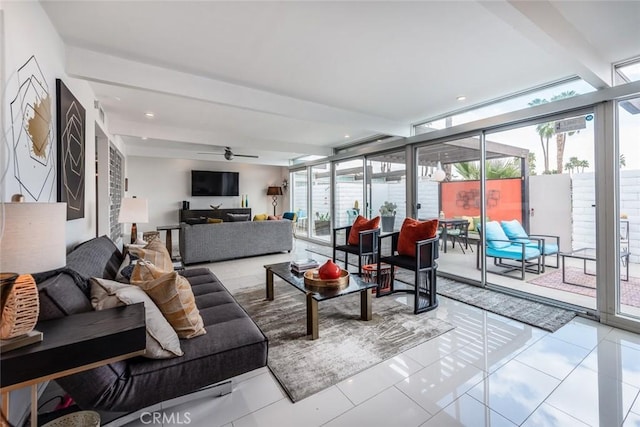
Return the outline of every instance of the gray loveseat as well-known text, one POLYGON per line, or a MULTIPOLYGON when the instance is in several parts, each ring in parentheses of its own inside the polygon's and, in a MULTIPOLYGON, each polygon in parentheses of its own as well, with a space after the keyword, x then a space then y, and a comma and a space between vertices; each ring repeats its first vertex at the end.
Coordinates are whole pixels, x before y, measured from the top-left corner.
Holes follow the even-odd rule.
POLYGON ((291 251, 293 246, 293 223, 288 220, 272 220, 270 221, 254 221, 226 222, 214 224, 197 224, 191 225, 181 222, 180 235, 180 254, 184 263, 188 264, 217 261, 287 251, 291 251))
MULTIPOLYGON (((179 340, 184 356, 161 360, 138 357, 56 380, 82 408, 116 412, 132 412, 156 403, 187 394, 246 372, 266 366, 268 346, 266 337, 211 271, 204 268, 188 269, 182 273, 190 282, 207 333, 192 339, 179 340)), ((89 277, 114 278, 123 258, 121 253, 109 238, 103 236, 84 243, 68 254, 66 269, 37 275, 41 307, 39 321, 92 310, 87 282, 89 277), (49 277, 42 281, 38 279, 45 276, 49 277)))

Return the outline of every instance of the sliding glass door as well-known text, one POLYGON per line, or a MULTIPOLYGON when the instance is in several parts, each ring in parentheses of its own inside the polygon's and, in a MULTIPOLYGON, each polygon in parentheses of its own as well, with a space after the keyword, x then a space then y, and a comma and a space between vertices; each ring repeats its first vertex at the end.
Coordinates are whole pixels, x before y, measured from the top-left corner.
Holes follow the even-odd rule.
POLYGON ((296 236, 308 237, 308 211, 308 173, 307 168, 290 173, 290 179, 292 191, 292 209, 297 215, 297 219, 295 229, 296 236))
POLYGON ((419 147, 416 151, 417 166, 416 175, 416 202, 418 218, 422 220, 439 218, 440 222, 439 234, 440 238, 439 273, 468 281, 481 282, 481 274, 478 268, 477 247, 479 236, 477 229, 481 217, 480 164, 480 138, 473 136, 419 147))
POLYGON ((367 217, 371 218, 380 215, 381 219, 381 232, 399 231, 403 221, 406 217, 406 157, 405 150, 371 156, 367 157, 367 217))
POLYGON ((638 145, 640 141, 640 97, 618 101, 616 110, 618 142, 618 199, 620 223, 619 232, 618 257, 621 261, 616 280, 615 300, 616 304, 616 314, 640 320, 640 201, 640 149, 638 145))
POLYGON ((311 215, 308 215, 310 223, 311 237, 330 242, 331 238, 331 196, 331 163, 326 163, 311 167, 311 205, 310 209, 311 215))
POLYGON ((488 224, 487 232, 501 231, 512 240, 520 237, 524 245, 502 248, 500 242, 486 242, 487 283, 493 284, 595 310, 598 281, 596 275, 597 256, 594 123, 596 118, 592 111, 577 115, 564 115, 521 126, 515 126, 486 134, 485 146, 487 154, 485 204, 487 220, 497 227, 493 231, 488 224), (517 253, 502 255, 515 248, 517 253))
POLYGON ((352 224, 358 215, 361 213, 360 208, 363 198, 364 171, 363 158, 335 162, 334 195, 334 214, 335 218, 334 227, 343 227, 352 224))

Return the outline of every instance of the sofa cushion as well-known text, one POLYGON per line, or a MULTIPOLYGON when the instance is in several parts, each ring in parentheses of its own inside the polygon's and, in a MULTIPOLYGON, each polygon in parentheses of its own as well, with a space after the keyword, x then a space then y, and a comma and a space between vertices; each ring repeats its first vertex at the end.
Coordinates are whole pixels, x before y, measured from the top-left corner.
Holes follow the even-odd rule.
POLYGON ((141 287, 152 299, 177 333, 180 338, 191 338, 207 333, 203 326, 203 321, 195 302, 195 298, 190 285, 186 278, 179 275, 174 271, 167 273, 150 264, 138 263, 134 269, 134 273, 131 279, 131 283, 141 287))
POLYGON ((90 302, 89 296, 84 291, 85 279, 73 271, 74 270, 68 270, 55 271, 47 276, 42 273, 34 275, 37 285, 39 293, 39 301, 40 307, 38 321, 43 321, 57 318, 69 315, 90 311, 93 309, 90 302))
MULTIPOLYGON (((71 252, 67 256, 67 267, 74 270, 83 276, 88 280, 91 277, 101 277, 110 279, 114 279, 123 259, 121 252, 107 236, 102 236, 87 241, 79 245, 71 252)), ((90 286, 87 284, 87 293, 90 286)))
POLYGON ((249 221, 251 215, 247 214, 241 214, 227 213, 227 217, 230 222, 236 222, 249 221))
POLYGON ((348 238, 348 245, 359 245, 359 233, 362 231, 366 231, 375 229, 379 228, 380 222, 380 216, 377 216, 370 220, 368 220, 364 217, 362 215, 358 215, 353 224, 350 231, 348 238))
POLYGON ((268 216, 268 214, 264 213, 260 214, 256 214, 253 218, 253 221, 263 221, 267 220, 268 216))
POLYGON ((507 236, 510 240, 517 240, 526 243, 530 243, 529 237, 519 221, 514 219, 510 221, 501 221, 501 226, 507 236))
POLYGON ((406 217, 399 232, 397 250, 399 255, 403 255, 412 257, 416 257, 416 244, 417 242, 435 237, 438 229, 438 219, 434 219, 425 221, 421 221, 406 217))
POLYGON ((146 333, 146 348, 145 357, 155 359, 164 359, 183 355, 177 334, 156 305, 142 289, 136 286, 98 278, 91 278, 91 302, 95 310, 102 310, 118 306, 144 303, 145 309, 146 333))
POLYGON ((497 221, 491 221, 486 223, 486 227, 485 234, 488 247, 495 249, 499 249, 508 248, 511 244, 508 238, 503 229, 497 221))

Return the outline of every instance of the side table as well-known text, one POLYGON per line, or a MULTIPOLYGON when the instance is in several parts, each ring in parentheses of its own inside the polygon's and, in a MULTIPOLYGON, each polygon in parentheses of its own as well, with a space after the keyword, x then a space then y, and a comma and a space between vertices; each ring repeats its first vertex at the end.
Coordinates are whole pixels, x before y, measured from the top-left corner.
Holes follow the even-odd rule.
POLYGON ((179 230, 181 226, 177 225, 165 225, 163 226, 157 226, 156 229, 158 231, 166 231, 166 238, 165 238, 167 250, 172 258, 173 260, 172 248, 173 250, 172 243, 172 230, 179 230))
POLYGON ((0 354, 0 392, 2 396, 3 414, 9 420, 9 392, 24 387, 31 386, 31 426, 37 426, 37 384, 99 367, 108 364, 144 354, 146 341, 145 314, 143 303, 133 305, 113 308, 108 310, 87 312, 38 323, 36 328, 44 334, 42 342, 0 354))

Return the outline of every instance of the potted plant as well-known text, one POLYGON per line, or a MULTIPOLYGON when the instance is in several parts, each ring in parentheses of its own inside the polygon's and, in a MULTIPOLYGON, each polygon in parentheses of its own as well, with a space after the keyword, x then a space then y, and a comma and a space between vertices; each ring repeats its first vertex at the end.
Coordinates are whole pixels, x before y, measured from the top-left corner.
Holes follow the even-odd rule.
POLYGON ((394 228, 395 219, 397 204, 391 202, 385 201, 383 205, 379 209, 381 217, 382 229, 383 232, 392 232, 394 228))
POLYGON ((317 236, 326 235, 330 235, 330 215, 327 211, 326 213, 315 212, 315 216, 314 225, 315 233, 317 236))

